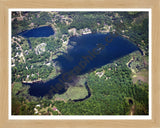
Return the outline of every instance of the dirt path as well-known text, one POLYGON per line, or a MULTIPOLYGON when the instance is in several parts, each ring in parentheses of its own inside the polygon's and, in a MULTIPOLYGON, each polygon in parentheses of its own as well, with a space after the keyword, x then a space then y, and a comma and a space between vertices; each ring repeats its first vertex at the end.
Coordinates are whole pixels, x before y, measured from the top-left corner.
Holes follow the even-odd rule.
POLYGON ((135 109, 135 105, 132 105, 132 106, 130 110, 130 114, 128 115, 134 115, 135 109))
POLYGON ((125 64, 130 68, 129 64, 134 60, 133 56, 129 61, 129 62, 125 64))
POLYGON ((126 63, 127 67, 131 69, 132 73, 136 73, 134 69, 133 69, 129 66, 134 60, 133 56, 129 61, 130 62, 126 63))

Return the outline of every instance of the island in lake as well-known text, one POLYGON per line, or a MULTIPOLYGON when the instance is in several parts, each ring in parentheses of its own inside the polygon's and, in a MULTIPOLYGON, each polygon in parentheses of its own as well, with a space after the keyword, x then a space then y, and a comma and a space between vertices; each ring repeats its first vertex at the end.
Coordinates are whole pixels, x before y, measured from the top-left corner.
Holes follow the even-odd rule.
POLYGON ((98 12, 69 12, 55 11, 45 12, 41 11, 37 12, 29 11, 12 11, 11 20, 12 27, 11 48, 11 68, 12 88, 11 101, 12 115, 95 115, 149 115, 149 84, 148 80, 149 72, 148 68, 149 66, 149 42, 148 38, 149 26, 148 22, 149 16, 148 12, 98 12))

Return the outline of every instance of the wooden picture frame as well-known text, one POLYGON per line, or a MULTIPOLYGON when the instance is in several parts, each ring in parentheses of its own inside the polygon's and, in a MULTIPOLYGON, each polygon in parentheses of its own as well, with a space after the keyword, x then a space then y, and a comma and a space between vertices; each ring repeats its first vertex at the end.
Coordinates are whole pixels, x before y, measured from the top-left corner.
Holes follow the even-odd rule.
POLYGON ((42 1, 44 0, 30 1, 32 0, 27 1, 23 0, 24 1, 6 1, 0 0, 0 18, 1 16, 0 31, 0 65, 1 69, 0 76, 1 85, 0 94, 0 102, 1 100, 0 108, 0 127, 4 128, 17 127, 15 128, 27 127, 31 127, 29 128, 36 127, 74 127, 78 128, 85 127, 113 127, 142 127, 149 128, 151 127, 156 128, 160 127, 160 117, 159 119, 160 111, 160 88, 158 87, 160 83, 159 77, 159 73, 160 69, 158 65, 159 59, 158 61, 158 56, 160 55, 158 50, 159 46, 158 44, 160 40, 159 36, 160 32, 159 27, 160 18, 158 16, 160 12, 160 4, 159 0, 155 0, 129 1, 125 0, 115 1, 114 2, 109 0, 103 1, 96 1, 92 0, 87 2, 82 0, 74 1, 57 0, 49 1, 50 0, 42 1), (102 120, 9 120, 8 115, 9 112, 8 107, 9 100, 8 93, 8 86, 9 74, 8 69, 9 63, 8 58, 9 52, 8 54, 9 28, 9 19, 8 14, 10 8, 89 8, 144 8, 148 8, 152 9, 152 25, 151 29, 152 37, 152 83, 152 97, 152 104, 151 102, 152 110, 152 119, 144 120, 139 119, 137 120, 119 120, 121 119, 115 120, 106 120, 108 119, 102 120))

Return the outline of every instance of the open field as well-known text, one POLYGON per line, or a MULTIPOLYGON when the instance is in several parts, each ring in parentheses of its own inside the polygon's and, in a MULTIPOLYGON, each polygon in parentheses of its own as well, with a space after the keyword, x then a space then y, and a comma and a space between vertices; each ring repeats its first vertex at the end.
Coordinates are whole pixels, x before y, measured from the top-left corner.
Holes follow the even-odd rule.
POLYGON ((144 81, 142 82, 148 83, 148 73, 147 69, 143 69, 143 70, 137 73, 133 74, 133 83, 135 83, 139 80, 144 81))
POLYGON ((65 93, 60 95, 58 94, 55 95, 55 100, 61 100, 68 101, 70 99, 72 100, 85 98, 88 94, 88 92, 85 86, 86 79, 85 76, 79 76, 73 83, 69 84, 69 87, 65 93))

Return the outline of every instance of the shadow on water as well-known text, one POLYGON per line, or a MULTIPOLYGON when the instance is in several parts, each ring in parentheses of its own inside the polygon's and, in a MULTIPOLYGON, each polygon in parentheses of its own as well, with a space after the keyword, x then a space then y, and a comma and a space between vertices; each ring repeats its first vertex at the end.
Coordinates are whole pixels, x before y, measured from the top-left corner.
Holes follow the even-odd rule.
POLYGON ((109 44, 106 40, 106 37, 111 35, 107 34, 88 34, 90 35, 85 35, 78 37, 71 37, 70 40, 69 45, 74 47, 70 47, 70 49, 68 49, 68 54, 60 55, 56 60, 61 67, 62 71, 61 74, 54 79, 52 79, 44 83, 44 82, 35 83, 31 84, 30 85, 29 94, 35 96, 40 97, 47 95, 50 97, 57 93, 60 94, 64 93, 67 89, 66 85, 65 87, 65 82, 72 82, 72 78, 73 74, 74 76, 84 74, 102 66, 112 62, 117 59, 126 55, 134 51, 139 50, 137 46, 125 39, 121 37, 115 37, 109 44), (93 55, 92 52, 95 47, 97 52, 99 51, 99 55, 93 55), (70 73, 70 71, 73 71, 74 67, 76 67, 80 71, 74 70, 75 74, 70 73), (99 47, 99 44, 103 44, 102 45, 106 47, 99 47), (75 43, 73 46, 73 42, 76 42, 76 46, 75 43))

